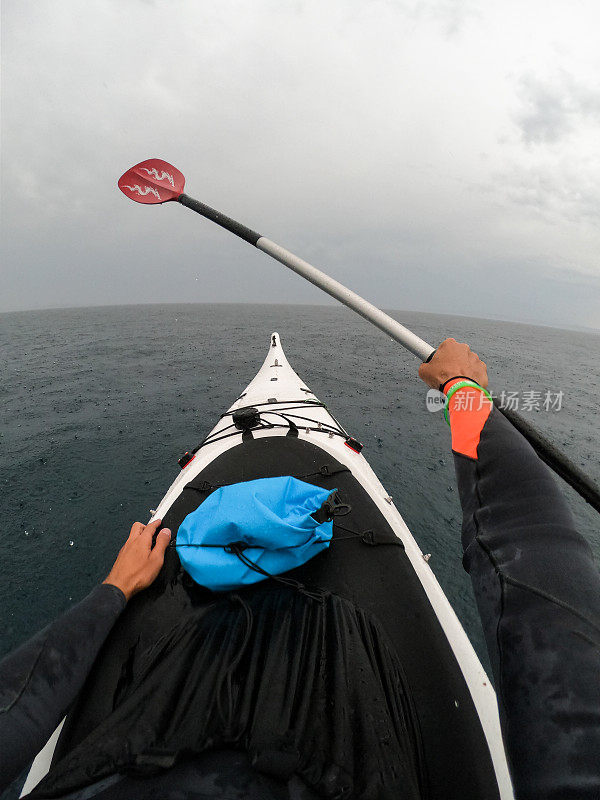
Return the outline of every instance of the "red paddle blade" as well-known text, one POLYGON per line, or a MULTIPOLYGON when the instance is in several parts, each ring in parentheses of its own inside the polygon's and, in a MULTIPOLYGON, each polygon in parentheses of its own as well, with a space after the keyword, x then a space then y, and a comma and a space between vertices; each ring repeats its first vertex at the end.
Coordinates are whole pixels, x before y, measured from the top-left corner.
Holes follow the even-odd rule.
POLYGON ((118 182, 119 189, 128 197, 136 202, 146 204, 156 204, 177 199, 183 192, 185 181, 183 174, 172 165, 160 159, 149 159, 136 165, 123 174, 118 182))

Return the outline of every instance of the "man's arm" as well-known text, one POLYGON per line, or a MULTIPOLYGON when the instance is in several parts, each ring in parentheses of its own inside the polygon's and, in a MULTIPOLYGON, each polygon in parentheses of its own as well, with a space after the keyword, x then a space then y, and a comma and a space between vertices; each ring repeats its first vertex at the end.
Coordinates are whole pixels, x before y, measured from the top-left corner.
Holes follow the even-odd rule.
POLYGON ((149 525, 134 523, 130 534, 106 580, 79 603, 0 662, 0 792, 32 761, 66 713, 82 687, 98 652, 129 598, 152 582, 160 570, 171 533, 165 529, 159 533, 156 545, 152 548, 152 538, 160 524, 160 519, 149 525))
MULTIPOLYGON (((449 403, 452 444, 463 515, 462 538, 464 553, 463 564, 471 577, 497 687, 502 730, 517 799, 526 800, 600 798, 600 577, 587 542, 577 533, 572 516, 550 472, 523 437, 483 398, 480 390, 468 387, 455 391, 449 403)), ((446 339, 430 363, 422 366, 419 373, 427 383, 448 393, 457 382, 455 376, 466 376, 487 387, 486 366, 464 345, 446 339)))

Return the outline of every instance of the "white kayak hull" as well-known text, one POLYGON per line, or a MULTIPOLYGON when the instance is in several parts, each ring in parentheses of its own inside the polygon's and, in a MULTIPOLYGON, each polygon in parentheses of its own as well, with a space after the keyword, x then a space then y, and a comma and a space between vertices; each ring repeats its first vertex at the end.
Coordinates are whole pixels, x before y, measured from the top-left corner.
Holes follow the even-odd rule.
MULTIPOLYGON (((252 438, 288 436, 291 424, 297 428, 297 437, 317 446, 350 470, 375 504, 396 536, 402 541, 407 556, 437 618, 461 671, 475 707, 488 746, 500 796, 504 800, 511 800, 513 794, 500 730, 496 694, 464 630, 424 556, 390 497, 363 455, 347 443, 347 435, 337 421, 294 371, 287 360, 277 333, 272 333, 268 355, 257 375, 217 424, 174 481, 153 514, 152 519, 165 517, 188 483, 199 475, 217 458, 241 443, 242 432, 233 425, 231 413, 243 408, 257 407, 263 422, 277 426, 252 429, 252 438)), ((48 771, 58 736, 58 730, 35 760, 21 794, 29 792, 48 771)))

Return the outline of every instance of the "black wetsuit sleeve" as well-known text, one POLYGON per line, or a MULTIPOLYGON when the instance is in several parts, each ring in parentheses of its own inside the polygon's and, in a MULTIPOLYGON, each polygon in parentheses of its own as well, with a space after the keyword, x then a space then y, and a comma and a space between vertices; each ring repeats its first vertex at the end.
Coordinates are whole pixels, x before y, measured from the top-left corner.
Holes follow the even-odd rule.
POLYGON ((577 532, 570 511, 552 475, 527 442, 495 408, 482 426, 475 458, 455 452, 454 458, 463 513, 462 537, 465 567, 471 578, 495 677, 503 736, 517 800, 600 799, 600 577, 587 541, 577 532))
POLYGON ((84 599, 0 662, 0 792, 30 763, 52 734, 82 687, 96 656, 106 637, 126 604, 125 596, 117 587, 107 584, 99 585, 84 599))

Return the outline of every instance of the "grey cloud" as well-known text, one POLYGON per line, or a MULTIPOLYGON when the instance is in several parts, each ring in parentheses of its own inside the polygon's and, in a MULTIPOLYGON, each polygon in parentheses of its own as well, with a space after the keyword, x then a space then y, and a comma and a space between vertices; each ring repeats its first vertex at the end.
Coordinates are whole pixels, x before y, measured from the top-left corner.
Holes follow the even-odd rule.
MULTIPOLYGON (((469 21, 480 18, 481 14, 480 6, 473 0, 463 0, 459 2, 454 0, 386 0, 377 0, 369 4, 372 13, 376 13, 378 5, 393 8, 395 12, 414 22, 421 23, 425 25, 433 23, 448 38, 456 37, 462 32, 469 21)), ((364 3, 359 0, 357 5, 365 7, 364 3)))
POLYGON ((550 143, 558 141, 571 129, 572 123, 564 94, 559 88, 541 83, 533 78, 522 78, 521 83, 521 89, 523 108, 516 117, 517 123, 521 129, 524 140, 529 143, 550 143))
POLYGON ((579 164, 575 158, 575 163, 563 164, 551 161, 527 168, 516 164, 509 170, 497 171, 494 176, 495 192, 503 194, 505 202, 531 212, 551 224, 563 224, 568 220, 574 223, 597 223, 600 218, 600 186, 596 181, 594 174, 585 175, 585 164, 579 164))
POLYGON ((432 0, 416 4, 424 8, 426 15, 438 20, 441 24, 445 33, 449 37, 454 37, 462 33, 467 23, 474 19, 478 19, 481 15, 481 11, 477 4, 471 0, 465 0, 462 2, 456 2, 456 0, 432 0))
POLYGON ((524 141, 530 144, 554 144, 573 131, 578 124, 600 119, 600 90, 594 90, 576 81, 568 73, 562 72, 551 78, 542 79, 532 75, 522 76, 518 85, 521 107, 514 117, 516 123, 521 131, 524 141))

